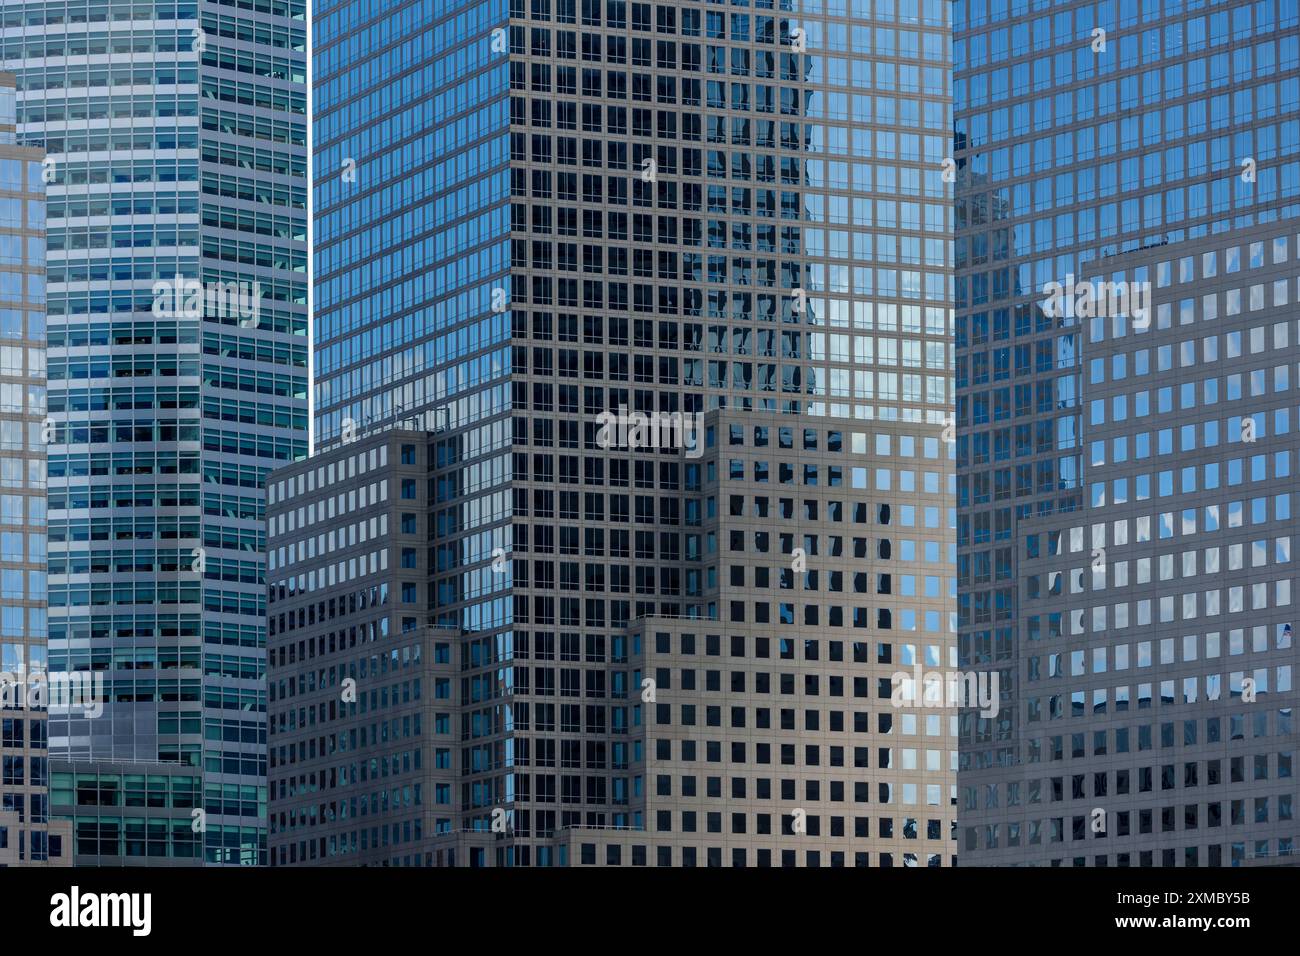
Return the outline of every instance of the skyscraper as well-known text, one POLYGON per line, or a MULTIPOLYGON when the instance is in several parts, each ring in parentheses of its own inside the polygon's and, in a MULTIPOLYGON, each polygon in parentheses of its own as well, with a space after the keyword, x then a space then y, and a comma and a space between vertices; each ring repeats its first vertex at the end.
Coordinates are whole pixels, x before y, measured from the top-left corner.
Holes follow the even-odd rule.
POLYGON ((1298 337, 1296 216, 1300 209, 1300 37, 1293 3, 1032 3, 1027 0, 958 0, 954 5, 959 643, 963 665, 997 676, 1004 704, 993 718, 964 712, 960 731, 960 858, 974 864, 1126 866, 1246 865, 1286 859, 1295 851, 1293 573, 1294 376, 1298 337))
POLYGON ((16 145, 16 92, 14 75, 0 72, 0 340, 0 485, 0 523, 0 695, 2 776, 0 780, 0 865, 67 864, 72 859, 65 825, 51 825, 48 786, 46 648, 45 413, 45 201, 41 150, 16 145))
POLYGON ((78 859, 141 863, 149 857, 189 858, 199 831, 207 863, 254 864, 265 860, 265 731, 262 477, 271 468, 307 452, 306 117, 304 4, 299 0, 260 0, 255 5, 187 0, 141 2, 7 2, 0 14, 0 61, 19 76, 18 137, 49 154, 49 636, 51 669, 103 677, 103 714, 56 717, 50 730, 50 751, 65 764, 66 812, 74 818, 78 859), (137 786, 169 794, 139 829, 103 809, 137 786), (113 796, 92 809, 73 797, 84 786, 113 796), (192 807, 193 783, 201 777, 203 807, 192 807))
POLYGON ((942 706, 893 707, 896 672, 955 668, 949 457, 940 431, 950 412, 950 211, 943 165, 949 128, 947 5, 936 0, 805 5, 607 2, 343 3, 316 6, 314 66, 317 432, 326 454, 273 476, 271 560, 273 862, 397 862, 541 865, 651 861, 657 865, 946 865, 951 861, 953 720, 942 706), (416 646, 435 681, 443 643, 455 674, 446 705, 426 703, 424 761, 444 750, 455 780, 440 792, 435 764, 393 766, 342 742, 386 733, 384 663, 416 646), (388 535, 424 534, 376 549, 372 518, 331 472, 365 454, 365 483, 392 489, 399 476, 370 478, 377 431, 398 426, 410 434, 418 504, 388 506, 388 535), (393 828, 393 792, 409 785, 424 826, 393 828), (356 681, 354 703, 341 698, 342 674, 356 681), (424 588, 403 577, 424 568, 424 588))

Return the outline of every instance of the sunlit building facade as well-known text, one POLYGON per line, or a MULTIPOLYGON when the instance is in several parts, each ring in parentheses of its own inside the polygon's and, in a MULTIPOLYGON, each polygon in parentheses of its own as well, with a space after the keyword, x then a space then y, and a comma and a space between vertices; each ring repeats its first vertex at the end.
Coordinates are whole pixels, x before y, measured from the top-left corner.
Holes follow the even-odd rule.
POLYGON ((1186 0, 1049 4, 1024 0, 961 0, 953 4, 956 191, 956 371, 958 618, 962 666, 998 676, 1003 705, 995 716, 962 713, 959 749, 959 858, 974 865, 1129 866, 1259 865, 1291 860, 1295 851, 1293 573, 1295 412, 1297 214, 1300 210, 1300 40, 1295 3, 1205 3, 1186 0))

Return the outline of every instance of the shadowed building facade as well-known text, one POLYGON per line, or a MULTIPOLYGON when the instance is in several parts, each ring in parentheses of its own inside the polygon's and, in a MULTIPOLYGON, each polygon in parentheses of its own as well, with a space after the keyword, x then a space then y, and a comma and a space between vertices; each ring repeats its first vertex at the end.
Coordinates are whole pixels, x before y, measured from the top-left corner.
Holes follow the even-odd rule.
POLYGON ((893 671, 954 668, 947 419, 950 413, 950 188, 943 179, 949 123, 947 4, 931 0, 808 6, 563 0, 374 4, 347 0, 314 7, 317 425, 323 456, 284 472, 296 485, 272 544, 273 643, 309 657, 273 662, 272 734, 273 862, 434 862, 462 840, 455 864, 524 866, 643 859, 658 865, 950 865, 952 854, 952 711, 892 708, 893 671), (362 588, 361 564, 341 568, 336 523, 361 520, 328 477, 298 491, 295 478, 354 455, 393 426, 415 431, 419 504, 389 514, 390 537, 411 513, 419 542, 354 547, 388 557, 388 575, 421 572, 388 588, 387 634, 363 654, 330 611, 329 565, 362 588), (452 701, 425 717, 421 839, 383 827, 397 784, 367 749, 329 757, 354 711, 321 729, 342 698, 327 677, 357 665, 357 694, 382 692, 408 616, 433 645, 448 643, 452 701), (342 825, 342 796, 322 789, 355 763, 370 792, 342 825), (446 749, 455 782, 439 791, 437 750, 446 749), (298 694, 325 670, 328 690, 298 694), (653 430, 617 426, 660 415, 653 430))

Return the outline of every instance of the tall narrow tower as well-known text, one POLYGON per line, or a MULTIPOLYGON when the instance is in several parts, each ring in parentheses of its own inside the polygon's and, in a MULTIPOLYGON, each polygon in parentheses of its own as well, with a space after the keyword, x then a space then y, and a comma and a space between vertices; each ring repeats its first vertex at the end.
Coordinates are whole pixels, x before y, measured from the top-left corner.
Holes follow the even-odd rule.
POLYGON ((54 717, 49 743, 76 828, 78 861, 128 863, 173 860, 253 865, 265 860, 265 726, 262 478, 270 468, 305 456, 307 449, 306 26, 303 0, 268 0, 253 5, 213 0, 153 0, 131 3, 7 2, 0 16, 0 61, 18 75, 18 139, 47 152, 49 176, 49 637, 51 670, 90 672, 104 680, 103 714, 54 717), (136 790, 165 793, 141 816, 128 811, 136 790), (72 796, 90 787, 103 796, 91 805, 72 796))

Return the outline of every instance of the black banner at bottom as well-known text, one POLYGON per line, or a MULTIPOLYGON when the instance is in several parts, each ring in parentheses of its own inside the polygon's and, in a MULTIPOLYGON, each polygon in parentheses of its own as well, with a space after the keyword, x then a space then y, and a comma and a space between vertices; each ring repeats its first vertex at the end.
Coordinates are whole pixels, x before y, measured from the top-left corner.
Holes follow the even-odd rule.
POLYGON ((238 946, 283 938, 298 947, 319 943, 332 948, 353 943, 416 945, 446 932, 449 943, 476 931, 544 934, 550 947, 554 929, 563 925, 581 939, 620 940, 647 934, 669 938, 690 928, 691 942, 712 937, 731 948, 742 942, 771 945, 785 934, 807 946, 831 933, 849 931, 865 942, 909 938, 922 946, 989 935, 1030 940, 1040 934, 1067 941, 1097 938, 1185 939, 1189 933, 1227 946, 1256 931, 1280 935, 1293 927, 1298 873, 1289 866, 1234 869, 709 869, 399 869, 277 868, 9 869, 0 874, 9 942, 47 934, 123 945, 238 946))

